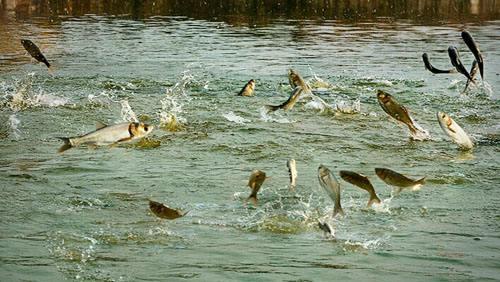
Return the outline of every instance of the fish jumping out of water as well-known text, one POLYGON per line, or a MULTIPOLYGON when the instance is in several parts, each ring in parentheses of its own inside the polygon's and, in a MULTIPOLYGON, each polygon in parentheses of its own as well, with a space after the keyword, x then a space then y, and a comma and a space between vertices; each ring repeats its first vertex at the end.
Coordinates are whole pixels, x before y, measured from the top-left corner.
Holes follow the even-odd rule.
POLYGON ((287 161, 287 166, 289 174, 290 182, 290 190, 294 191, 296 187, 297 179, 297 174, 296 161, 293 159, 291 159, 287 161))
POLYGON ((64 141, 64 145, 59 150, 60 153, 77 146, 85 144, 90 145, 110 145, 125 142, 144 137, 153 131, 154 126, 136 122, 126 122, 112 125, 98 124, 96 130, 87 134, 81 136, 68 138, 64 137, 59 138, 64 141))
POLYGON ((321 221, 318 221, 318 227, 322 230, 327 234, 331 236, 335 237, 335 233, 333 228, 326 222, 322 223, 321 221))
POLYGON ((30 40, 26 39, 22 39, 21 42, 24 47, 32 57, 36 59, 38 61, 44 63, 49 69, 51 65, 50 64, 43 54, 41 52, 37 45, 35 44, 30 40))
POLYGON ((467 92, 466 91, 471 82, 474 83, 475 79, 476 76, 479 69, 478 65, 477 60, 474 60, 472 65, 471 68, 470 73, 469 73, 472 79, 473 80, 469 79, 467 81, 464 89, 463 92, 467 92))
POLYGON ((375 171, 378 177, 382 180, 387 184, 396 187, 398 194, 403 189, 407 188, 413 191, 419 190, 421 186, 425 183, 425 177, 418 180, 414 180, 392 170, 385 168, 375 168, 375 171))
POLYGON ((398 103, 393 97, 393 96, 379 89, 377 93, 377 98, 380 105, 384 111, 392 117, 400 122, 408 126, 409 129, 412 134, 416 134, 418 132, 418 128, 415 125, 413 120, 409 114, 408 110, 403 106, 398 103))
POLYGON ((367 202, 367 207, 371 207, 373 203, 381 203, 380 199, 377 195, 373 186, 367 177, 363 175, 359 174, 355 172, 343 170, 339 172, 340 176, 343 180, 352 184, 362 189, 367 191, 370 195, 370 197, 368 203, 367 202))
POLYGON ((311 92, 311 88, 300 75, 298 72, 292 69, 290 69, 288 73, 289 82, 291 87, 293 88, 300 87, 306 92, 311 92))
POLYGON ((170 208, 166 206, 161 203, 150 200, 149 201, 149 206, 152 213, 161 218, 168 219, 172 220, 177 218, 182 217, 187 214, 187 212, 183 212, 175 209, 170 208))
POLYGON ((452 139, 452 141, 459 145, 461 149, 469 150, 473 148, 473 143, 469 136, 466 133, 450 116, 443 112, 437 112, 437 118, 439 123, 444 132, 452 139))
POLYGON ((279 109, 288 110, 292 109, 303 92, 303 89, 299 86, 297 86, 293 91, 287 100, 283 103, 279 105, 266 105, 266 109, 267 108, 269 112, 275 111, 279 109))
POLYGON ((484 81, 484 67, 483 58, 481 53, 471 34, 467 31, 463 30, 461 34, 462 38, 470 50, 473 54, 478 64, 480 72, 481 77, 484 81))
POLYGON ((455 69, 443 70, 435 68, 430 62, 429 58, 427 53, 423 53, 422 57, 426 69, 435 74, 450 73, 455 73, 456 71, 455 69))
POLYGON ((255 87, 255 81, 254 79, 250 79, 246 84, 241 90, 238 94, 238 96, 245 96, 250 97, 248 96, 253 96, 253 94, 255 87))
POLYGON ((248 185, 252 191, 248 199, 249 200, 255 205, 257 205, 258 200, 257 199, 257 194, 266 178, 266 173, 260 170, 253 170, 250 176, 249 180, 248 185))
POLYGON ((461 61, 460 58, 457 48, 453 46, 449 46, 448 51, 449 56, 452 64, 456 69, 457 71, 465 76, 470 80, 472 81, 472 78, 461 61))
POLYGON ((337 214, 344 215, 344 212, 341 205, 341 199, 340 201, 341 195, 340 184, 331 173, 329 169, 323 165, 320 165, 318 169, 318 178, 320 186, 322 187, 332 200, 334 203, 334 209, 332 217, 335 217, 337 214))

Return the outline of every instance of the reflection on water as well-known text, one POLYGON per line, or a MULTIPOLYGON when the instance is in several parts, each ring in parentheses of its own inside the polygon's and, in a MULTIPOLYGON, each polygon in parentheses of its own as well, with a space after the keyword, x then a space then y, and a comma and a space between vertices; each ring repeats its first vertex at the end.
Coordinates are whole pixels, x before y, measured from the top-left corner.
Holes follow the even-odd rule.
POLYGON ((379 18, 404 19, 409 19, 419 22, 454 22, 494 20, 500 16, 500 2, 493 0, 472 0, 468 1, 460 0, 426 0, 404 1, 373 0, 281 0, 221 1, 175 0, 129 0, 111 1, 87 0, 83 1, 75 0, 58 0, 54 1, 42 0, 37 1, 21 0, 1 0, 0 9, 15 10, 18 20, 36 16, 50 17, 53 21, 66 16, 81 16, 86 14, 105 15, 111 15, 141 19, 153 16, 185 16, 197 19, 218 20, 224 20, 233 24, 265 24, 272 19, 278 18, 297 19, 338 20, 360 21, 379 18))

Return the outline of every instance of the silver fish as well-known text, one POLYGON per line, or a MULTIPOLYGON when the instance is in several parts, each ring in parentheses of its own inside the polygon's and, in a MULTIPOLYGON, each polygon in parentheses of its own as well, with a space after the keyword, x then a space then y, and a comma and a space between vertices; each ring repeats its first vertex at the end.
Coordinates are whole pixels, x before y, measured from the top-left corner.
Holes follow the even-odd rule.
POLYGON ((36 44, 35 44, 30 40, 26 39, 22 39, 21 42, 23 46, 33 58, 34 58, 38 61, 44 63, 49 69, 51 66, 50 64, 44 55, 42 53, 36 44))
POLYGON ((338 182, 327 167, 320 165, 318 169, 318 178, 320 186, 322 187, 332 200, 334 202, 334 206, 333 217, 339 214, 344 215, 344 212, 341 206, 341 199, 340 201, 341 194, 340 196, 341 191, 339 182, 338 182))
POLYGON ((411 133, 415 134, 419 131, 409 113, 407 109, 403 105, 399 104, 393 96, 381 90, 377 90, 377 98, 380 105, 385 112, 395 119, 407 125, 411 133))
POLYGON ((478 64, 476 60, 474 60, 472 66, 471 65, 470 75, 472 79, 473 80, 468 79, 467 81, 464 89, 463 92, 467 92, 466 91, 471 82, 474 83, 475 79, 476 76, 479 69, 478 64))
POLYGON ((373 186, 367 177, 358 173, 350 171, 340 171, 339 173, 341 178, 345 181, 350 183, 362 189, 367 191, 370 195, 369 202, 368 200, 367 207, 372 207, 370 206, 374 203, 381 203, 380 199, 377 195, 373 186))
POLYGON ((389 185, 396 187, 398 193, 405 188, 411 189, 413 191, 418 190, 425 182, 425 177, 417 180, 414 180, 392 170, 385 168, 375 168, 376 173, 379 178, 389 185))
POLYGON ((450 116, 443 112, 437 112, 437 118, 439 123, 444 132, 452 139, 452 141, 459 145, 460 148, 467 150, 473 149, 473 143, 469 136, 466 133, 450 116))
POLYGON ((311 92, 311 88, 304 80, 296 70, 290 69, 288 73, 289 82, 291 87, 293 88, 300 87, 306 92, 311 92))
POLYGON ((279 110, 277 109, 289 110, 293 108, 295 104, 298 100, 300 95, 302 94, 303 90, 300 86, 297 86, 293 91, 287 100, 283 103, 279 105, 266 105, 266 108, 270 111, 268 112, 279 110))
POLYGON ((252 79, 247 82, 247 83, 241 90, 238 94, 238 96, 253 96, 253 94, 255 87, 255 81, 256 80, 252 79))
POLYGON ((258 200, 257 199, 257 194, 266 178, 266 173, 260 170, 253 170, 250 176, 249 180, 248 185, 252 191, 248 199, 249 200, 255 205, 257 205, 258 200))
POLYGON ((149 206, 152 213, 161 218, 168 219, 172 220, 177 218, 182 217, 187 214, 187 212, 183 212, 179 210, 173 209, 169 207, 164 205, 161 203, 150 200, 149 201, 149 206))
POLYGON ((450 73, 455 73, 456 71, 455 69, 443 70, 435 68, 430 62, 429 58, 427 53, 423 53, 422 58, 426 69, 435 74, 450 73))
POLYGON ((289 159, 291 160, 287 161, 287 165, 290 179, 290 190, 294 191, 296 187, 297 179, 297 174, 296 161, 293 159, 289 159))
POLYGON ((470 80, 473 80, 469 72, 468 72, 463 64, 460 59, 459 53, 456 47, 452 46, 449 46, 448 51, 449 56, 452 64, 456 69, 457 71, 465 76, 470 80))
POLYGON ((90 145, 108 145, 125 142, 144 137, 153 131, 154 126, 136 122, 126 122, 112 125, 98 124, 96 130, 84 135, 76 137, 60 137, 59 139, 64 140, 64 145, 59 150, 60 153, 77 146, 85 144, 90 145))

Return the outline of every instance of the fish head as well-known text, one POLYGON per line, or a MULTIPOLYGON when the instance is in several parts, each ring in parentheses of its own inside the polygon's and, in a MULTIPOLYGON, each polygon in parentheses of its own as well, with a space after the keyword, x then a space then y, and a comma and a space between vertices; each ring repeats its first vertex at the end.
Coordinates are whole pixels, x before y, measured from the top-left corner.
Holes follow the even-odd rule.
POLYGON ((381 90, 377 90, 377 98, 379 102, 380 103, 385 104, 391 100, 392 96, 389 94, 381 90))
POLYGON ((248 84, 251 88, 252 89, 256 88, 255 87, 255 81, 256 80, 252 79, 250 80, 249 80, 248 84))
POLYGON ((381 179, 385 179, 387 175, 387 170, 383 168, 375 168, 375 172, 377 176, 381 179))
POLYGON ((29 40, 25 39, 21 39, 21 42, 24 47, 27 48, 31 45, 32 42, 29 40))
POLYGON ((322 179, 330 174, 330 170, 325 166, 321 164, 318 169, 318 176, 322 179))
POLYGON ((437 112, 437 117, 440 124, 447 127, 448 128, 452 123, 452 119, 446 113, 442 112, 437 112))
POLYGON ((130 130, 134 137, 144 137, 153 131, 154 127, 155 126, 147 124, 140 122, 135 122, 137 123, 132 123, 130 127, 130 130))
POLYGON ((458 56, 459 58, 458 49, 454 46, 449 46, 448 48, 448 52, 449 56, 453 61, 457 60, 458 56))

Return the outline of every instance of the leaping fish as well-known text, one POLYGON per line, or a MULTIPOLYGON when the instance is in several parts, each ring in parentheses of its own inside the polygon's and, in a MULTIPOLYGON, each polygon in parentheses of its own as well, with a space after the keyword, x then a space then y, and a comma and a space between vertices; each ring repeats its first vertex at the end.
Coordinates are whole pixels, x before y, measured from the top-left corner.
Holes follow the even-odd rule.
POLYGON ((37 45, 30 40, 26 39, 22 39, 21 42, 24 47, 32 57, 36 59, 38 61, 44 63, 49 69, 51 65, 45 57, 40 50, 37 45))
POLYGON ((318 178, 320 186, 322 187, 332 200, 334 203, 334 209, 332 217, 334 217, 338 214, 345 215, 341 205, 341 199, 340 201, 341 195, 340 184, 331 173, 329 169, 323 165, 320 165, 318 169, 318 178))
POLYGON ((375 168, 376 173, 379 178, 389 185, 396 187, 398 193, 403 189, 407 188, 413 191, 418 190, 425 182, 425 177, 417 180, 414 180, 392 170, 385 168, 375 168))
POLYGON ((287 161, 287 165, 289 174, 290 182, 290 190, 295 191, 297 180, 297 174, 296 161, 293 159, 291 159, 287 161))
POLYGON ((252 79, 248 81, 238 94, 238 96, 253 96, 253 94, 255 87, 255 81, 256 80, 252 79))
POLYGON ((469 150, 473 148, 473 143, 469 136, 466 133, 450 116, 443 112, 438 112, 437 115, 438 121, 440 125, 443 130, 452 140, 454 142, 459 145, 461 149, 469 150))
POLYGON ((300 87, 306 92, 311 92, 311 88, 310 87, 304 80, 296 70, 290 69, 288 73, 289 82, 291 87, 293 88, 300 87))
POLYGON ((359 174, 355 172, 343 170, 339 172, 340 176, 343 180, 352 184, 362 189, 367 191, 370 195, 370 197, 368 203, 367 202, 367 207, 371 207, 373 203, 381 203, 380 199, 377 195, 373 186, 367 177, 363 175, 359 174))
POLYGON ((250 176, 249 180, 248 185, 252 191, 248 199, 249 200, 255 205, 257 205, 258 200, 257 199, 257 194, 266 178, 266 173, 260 170, 253 170, 250 176))
POLYGON ((64 145, 59 149, 59 154, 69 149, 83 144, 94 145, 110 145, 118 143, 125 142, 144 137, 153 131, 154 126, 136 122, 125 122, 112 125, 107 125, 99 123, 96 130, 84 135, 76 137, 60 137, 58 138, 64 141, 64 145))
POLYGON ((423 53, 422 57, 426 69, 435 74, 450 73, 455 73, 456 71, 455 69, 443 70, 435 68, 430 62, 429 58, 427 53, 423 53))
POLYGON ((471 34, 468 31, 464 30, 461 34, 462 38, 470 50, 473 54, 478 64, 480 72, 481 77, 484 81, 484 72, 483 74, 484 69, 483 58, 481 53, 471 34))
POLYGON ((161 218, 168 219, 172 220, 177 218, 182 217, 187 214, 187 212, 183 212, 179 210, 173 209, 169 207, 164 205, 161 203, 150 200, 149 201, 149 206, 152 213, 161 218))
POLYGON ((377 98, 380 105, 385 112, 395 119, 404 124, 408 126, 409 129, 412 134, 417 134, 418 130, 414 123, 413 119, 410 116, 407 109, 396 101, 393 96, 379 89, 377 93, 377 98))
POLYGON ((303 89, 299 86, 297 86, 293 91, 287 100, 283 103, 279 105, 266 105, 266 109, 267 108, 269 112, 275 111, 279 109, 288 110, 292 109, 302 93, 303 93, 303 89))
POLYGON ((461 61, 460 58, 457 48, 453 46, 449 46, 448 51, 449 56, 452 64, 456 69, 457 71, 465 76, 470 80, 472 80, 472 78, 461 61))
POLYGON ((473 80, 469 79, 467 81, 463 92, 467 92, 466 91, 471 82, 473 82, 474 84, 475 78, 479 69, 478 64, 476 60, 474 60, 472 66, 471 65, 470 75, 472 79, 473 80))

